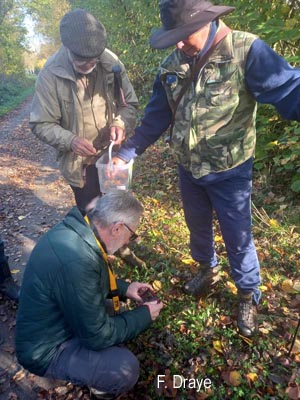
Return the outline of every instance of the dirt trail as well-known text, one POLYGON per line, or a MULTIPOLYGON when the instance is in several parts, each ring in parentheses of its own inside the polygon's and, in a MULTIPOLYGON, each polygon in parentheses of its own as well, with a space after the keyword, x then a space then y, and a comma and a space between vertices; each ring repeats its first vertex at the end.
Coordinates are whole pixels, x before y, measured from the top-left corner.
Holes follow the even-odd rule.
MULTIPOLYGON (((16 280, 20 283, 25 266, 31 251, 40 235, 56 224, 73 204, 72 192, 60 175, 55 162, 55 153, 53 149, 37 140, 32 134, 28 125, 29 112, 31 99, 27 99, 19 108, 0 120, 0 231, 5 244, 6 253, 9 257, 9 264, 16 280)), ((82 393, 82 397, 68 397, 66 393, 70 388, 64 387, 56 388, 56 395, 49 397, 51 393, 47 390, 49 382, 38 379, 22 369, 16 361, 14 353, 14 332, 15 318, 17 306, 0 295, 0 336, 4 340, 0 347, 0 400, 59 399, 71 398, 90 399, 82 393)))

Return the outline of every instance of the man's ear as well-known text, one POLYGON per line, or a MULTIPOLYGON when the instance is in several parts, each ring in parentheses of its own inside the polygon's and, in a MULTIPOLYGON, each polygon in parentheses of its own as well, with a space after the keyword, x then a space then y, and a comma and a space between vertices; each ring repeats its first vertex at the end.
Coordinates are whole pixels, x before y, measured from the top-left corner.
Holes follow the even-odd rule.
POLYGON ((116 237, 120 234, 122 226, 123 226, 122 222, 118 222, 114 224, 113 223, 111 230, 111 235, 114 237, 116 237))

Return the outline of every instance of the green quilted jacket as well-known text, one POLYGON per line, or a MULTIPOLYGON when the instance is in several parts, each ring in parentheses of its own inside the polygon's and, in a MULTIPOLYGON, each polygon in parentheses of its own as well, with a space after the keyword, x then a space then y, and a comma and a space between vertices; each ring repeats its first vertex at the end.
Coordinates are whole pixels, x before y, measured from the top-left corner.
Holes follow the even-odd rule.
MULTIPOLYGON (((39 240, 30 257, 24 275, 17 318, 15 340, 17 357, 21 365, 33 373, 41 376, 45 373, 59 346, 64 342, 74 336, 78 337, 83 346, 96 351, 131 340, 151 325, 152 320, 147 307, 142 306, 130 311, 125 312, 112 317, 107 314, 105 307, 106 298, 109 297, 109 279, 107 267, 95 240, 92 231, 85 221, 77 208, 73 208, 68 214, 63 221, 53 228, 39 240)), ((122 280, 117 280, 120 298, 124 298, 129 284, 122 280)))

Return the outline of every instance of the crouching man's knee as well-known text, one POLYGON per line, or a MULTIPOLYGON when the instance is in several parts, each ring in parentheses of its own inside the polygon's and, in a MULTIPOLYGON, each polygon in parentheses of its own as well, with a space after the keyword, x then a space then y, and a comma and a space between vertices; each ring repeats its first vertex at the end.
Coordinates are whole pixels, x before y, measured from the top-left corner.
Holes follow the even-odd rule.
POLYGON ((91 386, 97 390, 117 396, 123 393, 125 393, 132 389, 139 379, 140 369, 139 361, 133 353, 124 347, 115 347, 110 349, 109 354, 111 356, 106 358, 105 368, 103 371, 103 360, 99 359, 99 371, 93 374, 93 382, 91 382, 91 386))

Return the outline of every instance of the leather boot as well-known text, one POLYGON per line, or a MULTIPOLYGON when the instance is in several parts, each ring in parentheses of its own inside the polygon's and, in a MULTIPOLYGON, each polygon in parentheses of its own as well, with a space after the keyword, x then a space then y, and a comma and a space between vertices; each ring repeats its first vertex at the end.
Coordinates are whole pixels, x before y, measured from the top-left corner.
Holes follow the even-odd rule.
POLYGON ((238 328, 240 332, 243 336, 250 337, 258 330, 257 315, 257 308, 253 300, 253 293, 247 293, 240 290, 238 292, 239 303, 238 318, 238 328))
POLYGON ((135 255, 135 253, 127 246, 123 246, 116 252, 116 256, 117 255, 128 264, 132 266, 138 266, 136 267, 146 268, 146 263, 135 255))
POLYGON ((201 268, 199 273, 190 281, 185 284, 184 288, 184 292, 188 294, 194 295, 198 295, 204 292, 210 286, 215 284, 220 278, 218 273, 220 269, 220 267, 213 267, 213 268, 206 264, 204 264, 200 265, 200 269, 201 268))

